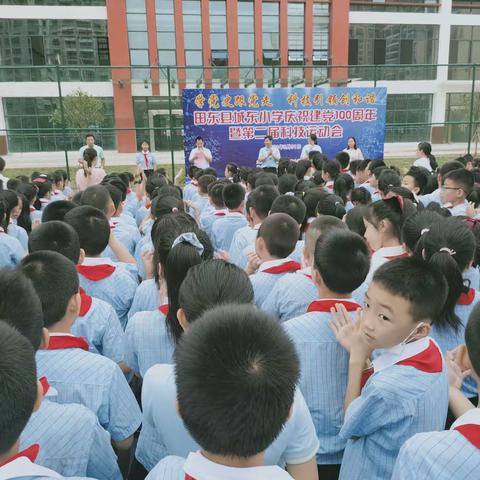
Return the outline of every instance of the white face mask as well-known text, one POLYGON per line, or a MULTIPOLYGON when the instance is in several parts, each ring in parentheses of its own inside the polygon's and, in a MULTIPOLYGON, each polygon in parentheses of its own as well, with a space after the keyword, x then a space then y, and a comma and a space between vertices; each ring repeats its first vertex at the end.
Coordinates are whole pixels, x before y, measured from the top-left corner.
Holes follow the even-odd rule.
POLYGON ((424 322, 420 322, 405 339, 402 341, 400 345, 405 346, 408 342, 416 333, 418 329, 424 325, 424 322))
POLYGON ((408 342, 416 333, 419 328, 425 324, 425 322, 420 322, 403 341, 399 344, 393 347, 386 349, 379 349, 375 350, 374 358, 379 355, 383 355, 388 352, 390 354, 397 355, 401 355, 404 351, 408 342))

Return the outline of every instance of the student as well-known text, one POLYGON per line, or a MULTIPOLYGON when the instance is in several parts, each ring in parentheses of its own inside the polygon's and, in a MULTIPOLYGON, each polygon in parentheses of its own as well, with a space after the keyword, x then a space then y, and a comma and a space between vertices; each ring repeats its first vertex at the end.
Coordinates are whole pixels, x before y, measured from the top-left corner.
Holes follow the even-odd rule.
POLYGON ((416 152, 417 158, 412 166, 422 167, 426 169, 430 172, 435 172, 438 167, 435 156, 431 154, 432 150, 432 147, 430 143, 426 142, 422 142, 418 144, 416 152))
POLYGON ((239 183, 239 168, 237 164, 229 162, 225 167, 224 176, 224 178, 233 183, 239 183))
POLYGON ((411 167, 407 173, 404 176, 402 180, 402 187, 404 187, 411 191, 415 196, 420 196, 425 194, 430 180, 430 174, 428 170, 422 167, 411 167))
POLYGON ((136 156, 136 160, 137 170, 139 174, 143 175, 147 178, 152 175, 155 170, 156 164, 156 160, 153 154, 149 150, 150 146, 148 141, 143 141, 141 145, 141 150, 136 156))
POLYGON ((53 185, 53 190, 51 200, 53 202, 61 200, 67 200, 66 196, 63 192, 65 189, 65 181, 63 173, 65 173, 61 170, 57 170, 52 173, 53 185))
POLYGON ((385 161, 381 160, 369 160, 365 169, 364 173, 367 177, 367 179, 364 183, 358 186, 368 189, 371 194, 373 199, 379 199, 378 184, 378 177, 382 170, 379 170, 377 176, 373 175, 377 167, 386 167, 385 161))
POLYGON ((355 186, 359 187, 363 186, 368 189, 366 183, 368 182, 369 176, 368 166, 370 162, 369 160, 362 160, 357 164, 356 169, 354 176, 355 186))
POLYGON ((216 251, 223 251, 228 252, 230 248, 233 238, 236 232, 247 225, 247 221, 243 213, 244 207, 245 191, 240 184, 225 185, 223 192, 223 197, 224 203, 228 210, 228 213, 213 224, 211 238, 213 244, 216 251))
MULTIPOLYGON (((124 333, 116 313, 112 306, 104 301, 90 296, 81 289, 80 293, 81 297, 80 312, 72 327, 72 334, 83 337, 88 341, 90 351, 107 357, 119 364, 123 371, 129 371, 124 361, 125 355, 124 348, 124 333)), ((63 255, 77 265, 82 263, 85 253, 80 248, 78 236, 75 230, 68 224, 57 221, 52 221, 43 224, 36 228, 29 237, 29 252, 46 251, 54 251, 63 255)))
POLYGON ((417 246, 422 236, 430 231, 433 225, 438 224, 442 224, 444 220, 442 216, 435 212, 427 210, 418 212, 406 219, 402 228, 402 232, 401 237, 408 253, 412 256, 417 250, 417 246))
POLYGON ((350 200, 351 194, 354 188, 354 181, 352 176, 348 173, 341 173, 336 179, 334 183, 333 193, 341 198, 344 204, 347 211, 351 210, 354 206, 350 200))
POLYGON ((88 133, 85 137, 85 145, 80 148, 79 153, 79 162, 81 165, 84 160, 84 153, 87 149, 91 149, 95 150, 97 160, 93 166, 97 168, 104 169, 105 165, 105 157, 103 148, 95 144, 96 139, 93 133, 88 133))
POLYGON ((28 234, 26 230, 17 224, 17 219, 20 213, 22 207, 21 204, 21 199, 17 193, 11 190, 4 189, 0 191, 0 201, 4 202, 6 209, 4 226, 5 224, 5 233, 6 233, 19 241, 23 249, 26 251, 28 242, 28 234))
POLYGON ((364 220, 366 228, 365 237, 370 248, 373 253, 371 261, 370 271, 367 277, 367 283, 371 282, 373 275, 378 268, 387 261, 407 255, 401 240, 401 231, 404 221, 411 215, 415 213, 415 207, 410 201, 406 200, 399 196, 395 196, 391 198, 378 201, 372 204, 365 213, 364 220))
POLYGON ((352 297, 352 292, 360 287, 364 281, 369 269, 370 257, 366 243, 358 234, 337 228, 326 234, 322 234, 316 241, 312 271, 312 277, 318 293, 315 298, 320 299, 311 302, 303 315, 289 321, 284 325, 287 332, 294 342, 301 361, 301 389, 304 394, 315 425, 320 444, 317 460, 320 479, 338 478, 339 471, 346 440, 339 437, 343 416, 342 405, 347 385, 348 363, 348 356, 336 339, 329 326, 331 316, 330 309, 337 304, 341 304, 349 311, 355 311, 362 307, 352 297))
POLYGON ((351 202, 354 207, 361 205, 362 206, 366 206, 370 205, 372 201, 371 199, 371 195, 370 191, 366 188, 362 187, 358 187, 353 189, 350 196, 351 202))
POLYGON ((198 182, 198 189, 197 193, 194 197, 190 202, 186 201, 186 205, 190 207, 190 213, 199 221, 203 212, 205 211, 209 211, 210 209, 208 194, 208 189, 210 185, 217 181, 216 176, 204 174, 199 177, 198 182))
POLYGON ((342 151, 343 152, 338 152, 335 156, 335 160, 338 161, 341 167, 341 173, 350 175, 349 171, 350 157, 350 156, 348 152, 342 151))
POLYGON ((335 217, 342 220, 346 213, 346 210, 342 199, 336 195, 332 194, 328 194, 320 199, 316 207, 316 215, 319 216, 326 215, 335 217))
POLYGON ((17 191, 21 194, 26 198, 29 205, 30 214, 32 226, 36 226, 41 222, 42 212, 36 209, 34 205, 37 203, 37 197, 38 189, 35 184, 28 182, 19 184, 17 191))
POLYGON ((378 181, 377 186, 381 198, 385 198, 389 191, 393 188, 401 186, 401 179, 399 175, 392 169, 387 168, 381 171, 378 177, 378 181))
POLYGON ((466 216, 469 205, 467 198, 473 190, 474 184, 474 177, 472 173, 462 168, 463 169, 454 170, 446 174, 443 178, 443 182, 440 188, 440 199, 442 204, 450 210, 452 216, 466 216))
POLYGON ((63 221, 66 214, 78 205, 70 201, 66 200, 59 200, 51 203, 42 211, 42 224, 51 221, 63 221))
POLYGON ((347 143, 347 148, 344 149, 344 152, 348 153, 350 158, 350 161, 363 160, 364 158, 363 154, 359 147, 358 148, 357 143, 355 137, 349 137, 347 143))
POLYGON ((50 336, 48 348, 37 352, 37 366, 40 375, 47 377, 51 385, 58 390, 58 403, 77 402, 86 406, 96 414, 100 423, 110 434, 118 449, 127 451, 131 447, 134 433, 141 423, 141 412, 130 388, 119 366, 108 358, 89 352, 87 342, 84 338, 71 335, 71 328, 78 315, 80 307, 79 282, 74 263, 57 252, 42 251, 31 254, 22 261, 21 272, 31 279, 42 304, 43 319, 50 336), (51 281, 44 282, 47 272, 51 281))
POLYGON ((302 198, 303 203, 305 204, 306 210, 304 226, 303 230, 307 232, 309 225, 317 216, 316 208, 319 202, 323 199, 329 194, 324 188, 320 187, 308 188, 302 198))
POLYGON ((345 418, 339 434, 340 438, 347 441, 339 478, 343 480, 369 479, 376 480, 391 478, 395 461, 399 451, 404 442, 417 433, 437 430, 444 427, 448 403, 448 386, 447 375, 440 349, 429 336, 431 324, 437 322, 446 294, 446 284, 442 274, 432 269, 428 264, 415 258, 402 258, 384 264, 377 270, 365 297, 364 311, 354 324, 346 308, 339 303, 332 309, 333 315, 331 325, 336 338, 349 354, 348 367, 348 380, 344 404, 345 418), (376 353, 371 364, 370 357, 375 349, 376 353), (372 368, 364 370, 369 364, 372 368))
POLYGON ((186 179, 186 184, 183 190, 183 196, 184 200, 192 200, 197 192, 198 182, 197 174, 202 170, 197 167, 191 164, 188 171, 188 176, 186 179))
POLYGON ((312 267, 314 258, 315 246, 318 238, 336 229, 347 229, 346 225, 340 220, 334 217, 328 216, 322 216, 314 220, 310 225, 305 237, 305 241, 301 264, 303 268, 294 273, 288 273, 278 280, 262 307, 264 311, 270 314, 282 322, 292 319, 305 313, 309 304, 317 298, 317 290, 312 278, 312 267))
POLYGON ((250 254, 246 270, 251 275, 250 279, 254 288, 256 305, 261 308, 278 280, 287 273, 296 271, 301 269, 300 263, 292 260, 289 256, 294 250, 298 239, 300 230, 298 225, 293 218, 286 214, 282 213, 274 213, 267 217, 259 228, 255 244, 256 255, 250 254))
POLYGON ((42 211, 50 202, 52 191, 52 183, 48 180, 46 175, 37 177, 32 181, 37 188, 37 200, 35 204, 35 209, 42 211))
POLYGON ((138 284, 132 272, 136 271, 134 259, 111 233, 109 223, 102 211, 90 206, 79 206, 66 214, 65 221, 74 228, 78 235, 81 247, 85 253, 84 261, 76 267, 80 278, 80 284, 87 294, 105 301, 115 309, 123 328, 126 327, 128 313, 138 284), (108 244, 119 260, 119 263, 100 256, 108 244))
POLYGON ((142 226, 145 220, 149 217, 150 213, 151 202, 152 202, 156 189, 168 185, 167 179, 162 175, 158 173, 155 173, 142 182, 142 186, 144 186, 145 190, 146 199, 142 199, 142 193, 137 191, 137 195, 140 199, 143 205, 138 207, 135 216, 136 223, 142 233, 142 226))
MULTIPOLYGON (((58 393, 48 383, 48 378, 41 378, 43 398, 39 409, 33 413, 22 433, 20 440, 20 450, 26 449, 34 444, 41 444, 36 461, 37 464, 54 470, 65 476, 89 476, 99 479, 121 478, 115 455, 110 443, 110 436, 100 425, 95 415, 84 406, 74 403, 63 405, 52 401, 58 393), (78 432, 83 432, 79 439, 78 432)), ((13 271, 0 271, 0 318, 26 337, 35 351, 48 345, 48 333, 43 326, 42 310, 40 301, 30 280, 17 270, 13 271), (17 298, 23 298, 22 302, 17 302, 17 298)), ((6 432, 2 426, 2 435, 6 432)), ((4 409, 6 404, 2 403, 4 409)))
POLYGON ((278 187, 278 191, 281 195, 289 193, 294 193, 296 189, 296 187, 299 182, 296 176, 292 174, 284 174, 279 177, 278 187))
POLYGON ((309 160, 309 156, 311 152, 317 152, 322 153, 322 149, 321 148, 318 144, 318 139, 316 134, 313 133, 309 135, 308 139, 308 143, 304 146, 303 147, 300 156, 300 160, 309 160))
POLYGON ((83 151, 83 161, 79 169, 76 174, 76 182, 77 188, 81 191, 85 190, 88 186, 98 185, 103 179, 105 177, 106 173, 103 167, 95 168, 97 161, 97 151, 93 148, 88 148, 83 151))
POLYGON ((0 159, 0 187, 3 189, 7 189, 7 183, 9 180, 9 178, 3 175, 4 172, 6 167, 6 163, 4 159, 1 156, 0 159))
POLYGON ((172 466, 179 468, 174 478, 186 477, 201 480, 208 478, 259 478, 292 479, 290 475, 278 466, 264 466, 264 451, 280 433, 287 420, 292 406, 296 383, 298 379, 298 360, 291 342, 278 325, 266 316, 250 307, 239 307, 225 306, 211 311, 190 328, 190 332, 182 340, 176 352, 176 384, 179 402, 179 413, 188 430, 201 447, 198 452, 190 454, 182 469, 177 458, 168 457, 158 464, 147 478, 152 479, 163 479, 172 466), (235 344, 226 343, 225 338, 236 338, 235 344), (273 406, 270 400, 273 394, 278 401, 273 406), (203 371, 211 374, 198 376, 203 371), (232 396, 232 389, 238 390, 232 396), (199 415, 199 409, 203 409, 203 413, 199 415))
POLYGON ((454 368, 450 368, 452 363, 449 363, 449 375, 451 370, 460 371, 459 375, 453 375, 453 379, 450 383, 450 405, 454 404, 459 417, 449 430, 417 434, 405 442, 401 449, 397 459, 393 473, 392 480, 405 480, 413 478, 424 480, 448 480, 455 478, 466 480, 476 480, 480 466, 479 440, 478 432, 480 428, 480 411, 464 398, 460 390, 464 374, 461 370, 471 372, 478 386, 480 383, 480 307, 476 306, 469 318, 465 333, 465 345, 461 346, 456 354, 457 360, 454 364, 454 368))
POLYGON ((322 178, 325 183, 324 189, 329 193, 333 193, 333 189, 334 183, 341 171, 341 167, 339 162, 336 160, 332 160, 334 161, 329 161, 324 163, 322 167, 322 178))
POLYGON ((241 268, 245 268, 247 264, 247 253, 254 250, 254 246, 256 237, 261 224, 268 215, 276 198, 280 195, 278 191, 273 185, 261 185, 253 190, 248 197, 246 204, 246 217, 249 224, 235 231, 229 251, 230 261, 241 268))
POLYGON ((225 181, 215 181, 208 186, 208 194, 209 208, 204 209, 204 210, 200 216, 200 226, 210 237, 213 223, 220 218, 224 217, 227 213, 223 198, 223 189, 225 185, 225 181))
POLYGON ((172 363, 173 358, 175 333, 172 329, 176 324, 175 313, 178 309, 178 291, 182 282, 190 267, 213 257, 213 249, 207 235, 198 228, 185 227, 182 223, 167 218, 159 222, 155 244, 156 248, 154 259, 165 283, 168 294, 168 303, 162 305, 154 311, 146 312, 138 312, 130 318, 125 332, 126 338, 126 354, 127 363, 139 377, 143 377, 149 368, 158 363, 172 363))
POLYGON ((8 234, 8 218, 7 220, 8 205, 5 200, 0 199, 0 267, 3 268, 7 267, 12 268, 16 266, 22 259, 26 253, 18 239, 8 234))
POLYGON ((353 232, 358 234, 363 237, 365 236, 366 229, 364 221, 364 216, 368 207, 362 205, 358 205, 348 212, 343 219, 343 221, 347 226, 349 230, 353 232))

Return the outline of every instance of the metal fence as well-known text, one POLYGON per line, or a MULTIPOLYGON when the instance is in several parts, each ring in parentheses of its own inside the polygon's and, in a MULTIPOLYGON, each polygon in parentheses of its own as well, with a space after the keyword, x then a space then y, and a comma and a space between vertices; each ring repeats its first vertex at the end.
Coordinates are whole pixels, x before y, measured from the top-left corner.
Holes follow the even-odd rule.
POLYGON ((121 136, 130 131, 138 146, 143 139, 149 139, 155 150, 168 152, 173 171, 175 171, 175 152, 183 150, 181 93, 184 88, 220 88, 354 86, 387 86, 389 94, 388 98, 386 133, 387 141, 411 141, 430 140, 435 127, 442 127, 445 142, 464 143, 469 154, 480 140, 480 64, 362 65, 326 65, 265 65, 236 67, 220 65, 208 67, 198 66, 179 67, 171 66, 154 67, 149 66, 119 67, 64 65, 28 66, 0 66, 0 95, 3 99, 5 128, 0 129, 0 136, 6 136, 10 152, 21 151, 64 151, 67 168, 69 163, 68 151, 78 149, 83 136, 92 130, 105 148, 115 150, 121 136), (104 98, 105 114, 101 122, 86 125, 79 120, 81 127, 72 125, 70 111, 65 112, 66 98, 78 89, 93 96, 104 98), (117 101, 133 103, 134 126, 130 118, 123 117, 121 107, 114 113, 114 97, 123 97, 117 101), (437 96, 446 95, 444 101, 445 121, 432 122, 432 113, 439 109, 437 96), (60 122, 53 124, 51 118, 55 110, 59 111, 60 122))

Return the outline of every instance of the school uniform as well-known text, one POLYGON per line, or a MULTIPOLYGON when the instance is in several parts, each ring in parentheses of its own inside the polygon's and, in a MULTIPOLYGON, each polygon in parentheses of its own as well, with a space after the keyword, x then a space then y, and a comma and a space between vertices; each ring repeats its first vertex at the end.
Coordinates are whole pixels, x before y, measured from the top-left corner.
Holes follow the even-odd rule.
POLYGON ((136 244, 140 241, 141 237, 138 228, 130 226, 126 222, 122 221, 120 217, 113 217, 110 222, 110 227, 111 231, 117 240, 128 250, 131 255, 134 255, 135 251, 136 244))
POLYGON ((211 232, 213 224, 214 223, 221 218, 225 217, 229 210, 223 209, 217 210, 213 208, 203 211, 200 217, 200 225, 201 229, 207 233, 210 238, 211 236, 211 232))
POLYGON ((152 311, 158 308, 161 304, 159 287, 154 279, 148 279, 140 283, 137 288, 135 294, 128 316, 129 320, 136 312, 148 311, 152 311))
POLYGON ((373 361, 373 368, 365 372, 361 380, 366 380, 361 395, 352 402, 345 413, 344 422, 339 436, 348 441, 344 453, 340 475, 340 480, 354 480, 358 479, 383 480, 391 477, 396 458, 403 443, 417 433, 440 430, 444 427, 448 408, 448 388, 447 373, 440 350, 430 336, 407 344, 379 351, 373 361))
MULTIPOLYGON (((143 418, 141 431, 135 455, 137 459, 147 470, 151 470, 163 457, 170 455, 176 455, 184 457, 200 448, 188 432, 181 419, 176 413, 176 401, 177 395, 175 381, 175 365, 157 364, 148 371, 144 378, 142 393, 143 418)), ((300 390, 296 389, 292 413, 279 435, 265 451, 265 465, 278 465, 283 467, 287 464, 299 464, 307 462, 314 457, 319 445, 311 417, 300 390)))
POLYGON ((334 181, 332 180, 330 180, 326 182, 323 188, 327 193, 333 193, 334 187, 334 181))
POLYGON ((304 248, 304 244, 305 244, 304 240, 298 240, 293 251, 290 255, 290 258, 295 261, 300 263, 302 260, 304 248))
POLYGON ((260 223, 252 227, 247 225, 237 230, 234 235, 231 243, 229 252, 230 258, 230 262, 243 269, 247 266, 247 251, 255 251, 255 243, 261 223, 260 223))
POLYGON ((186 200, 191 200, 194 198, 198 191, 198 181, 193 179, 190 183, 186 184, 186 185, 183 190, 183 199, 186 200))
POLYGON ((17 225, 15 221, 11 220, 11 222, 8 227, 8 234, 13 237, 17 239, 20 243, 25 252, 28 252, 28 234, 24 228, 20 226, 17 225))
POLYGON ((371 258, 370 269, 366 279, 366 281, 368 284, 372 281, 375 271, 386 262, 399 258, 407 257, 408 254, 402 245, 391 247, 384 247, 374 252, 371 258))
POLYGON ((440 196, 440 192, 441 192, 440 188, 439 188, 432 192, 432 193, 419 196, 418 195, 418 200, 422 203, 424 207, 426 207, 431 203, 437 203, 440 205, 442 204, 440 196))
POLYGON ((153 469, 145 479, 152 480, 165 480, 169 479, 176 480, 180 479, 191 480, 210 480, 214 479, 235 480, 264 480, 268 479, 283 480, 292 480, 293 478, 284 470, 276 466, 266 466, 243 468, 228 467, 220 464, 215 463, 204 457, 200 451, 195 453, 190 453, 186 460, 178 457, 168 457, 153 469))
POLYGON ((30 208, 30 217, 33 225, 34 224, 41 223, 42 215, 42 211, 38 210, 37 210, 32 206, 30 208))
POLYGON ((190 208, 189 212, 192 216, 196 216, 200 217, 203 211, 207 209, 210 205, 209 200, 207 195, 200 195, 200 193, 196 193, 192 199, 191 201, 192 201, 196 208, 190 208))
POLYGON ((168 313, 168 304, 161 306, 153 311, 138 312, 130 318, 125 332, 126 342, 126 361, 130 368, 138 375, 143 377, 149 368, 158 363, 172 363, 175 345, 168 331, 166 323, 166 316, 168 313))
POLYGON ((377 191, 377 189, 370 184, 370 180, 367 180, 367 181, 357 186, 356 187, 356 188, 360 188, 362 187, 369 191, 372 197, 377 191))
POLYGON ((453 206, 452 204, 448 203, 443 205, 443 207, 447 208, 450 212, 452 217, 453 216, 469 216, 467 215, 467 211, 469 208, 469 204, 467 200, 464 200, 464 202, 460 204, 453 206))
POLYGON ((142 257, 144 253, 149 252, 154 253, 154 248, 153 243, 150 236, 146 236, 141 238, 141 239, 136 245, 134 257, 136 261, 138 275, 143 281, 147 277, 142 257))
POLYGON ((229 212, 226 215, 215 222, 212 226, 212 231, 211 238, 215 251, 229 251, 235 232, 244 227, 247 226, 247 222, 243 214, 239 212, 229 212))
POLYGON ((457 419, 448 431, 442 431, 417 434, 406 442, 401 449, 393 473, 392 480, 449 480, 453 479, 464 480, 478 480, 480 470, 480 410, 476 408, 469 411, 457 419))
POLYGON ((67 198, 61 190, 55 189, 52 193, 50 200, 51 202, 58 201, 62 201, 67 199, 67 198))
POLYGON ((331 317, 330 308, 334 307, 336 303, 342 303, 350 313, 362 307, 352 299, 325 299, 312 302, 304 315, 293 319, 283 324, 287 333, 293 340, 300 359, 301 371, 300 387, 303 393, 314 422, 320 445, 317 455, 317 463, 324 465, 339 465, 342 460, 343 453, 346 443, 346 439, 339 436, 344 414, 343 407, 348 377, 348 354, 337 341, 329 325, 331 317))
POLYGON ((100 423, 110 434, 113 441, 121 441, 131 436, 137 429, 141 422, 141 413, 136 400, 122 372, 117 364, 108 358, 89 352, 87 340, 72 335, 51 333, 48 349, 37 351, 36 356, 38 375, 47 377, 49 382, 59 393, 51 399, 60 403, 79 403, 85 406, 95 413, 100 423))
POLYGON ((129 188, 127 191, 123 212, 129 216, 134 218, 137 211, 139 207, 143 205, 142 201, 138 199, 136 194, 133 190, 129 188))
POLYGON ((463 279, 467 281, 466 285, 477 290, 480 288, 480 273, 478 267, 477 267, 472 266, 462 273, 463 279))
POLYGON ((131 306, 137 285, 132 275, 123 264, 113 262, 106 258, 87 257, 81 265, 77 265, 77 270, 79 274, 80 284, 87 294, 105 301, 111 305, 115 310, 124 330, 128 320, 127 316, 131 306))
POLYGON ((38 411, 34 412, 30 418, 20 437, 20 448, 24 449, 33 444, 42 445, 36 460, 37 464, 51 469, 65 476, 90 476, 99 480, 120 479, 122 478, 115 453, 112 447, 109 433, 100 425, 96 416, 89 409, 82 405, 74 403, 64 405, 50 401, 44 398, 38 411))
POLYGON ((156 160, 154 156, 150 151, 142 151, 137 153, 136 158, 136 164, 145 174, 148 178, 154 172, 156 165, 156 160))
POLYGON ((148 201, 145 205, 140 206, 137 210, 135 217, 136 223, 139 228, 146 217, 150 215, 150 210, 151 204, 149 200, 148 201))
POLYGON ((1 226, 0 228, 0 268, 13 268, 20 263, 23 258, 25 257, 26 253, 21 244, 17 239, 12 236, 7 234, 1 226))
POLYGON ((89 351, 109 358, 117 363, 125 360, 125 342, 124 333, 121 324, 115 311, 111 305, 104 301, 90 296, 82 289, 80 289, 81 297, 81 305, 79 314, 72 327, 71 331, 73 335, 84 337, 87 341, 89 345, 89 351))

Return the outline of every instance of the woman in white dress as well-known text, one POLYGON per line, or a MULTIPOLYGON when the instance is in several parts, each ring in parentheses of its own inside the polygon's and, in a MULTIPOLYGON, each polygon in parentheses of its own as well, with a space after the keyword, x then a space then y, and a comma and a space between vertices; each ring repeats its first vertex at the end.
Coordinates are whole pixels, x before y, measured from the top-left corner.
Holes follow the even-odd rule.
POLYGON ((364 160, 364 157, 362 152, 360 148, 358 148, 357 143, 355 137, 349 137, 348 140, 347 146, 348 147, 343 150, 348 153, 350 157, 350 162, 360 160, 364 160))
POLYGON ((321 148, 318 144, 317 142, 317 138, 316 134, 312 133, 311 135, 310 133, 308 140, 308 144, 304 146, 301 153, 300 160, 308 160, 309 158, 309 153, 313 151, 317 151, 321 153, 322 153, 322 149, 321 148))
POLYGON ((414 161, 414 166, 426 168, 430 172, 434 172, 438 167, 435 156, 431 154, 432 150, 432 147, 430 143, 426 142, 422 142, 418 144, 416 152, 417 160, 414 161))

